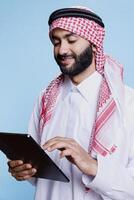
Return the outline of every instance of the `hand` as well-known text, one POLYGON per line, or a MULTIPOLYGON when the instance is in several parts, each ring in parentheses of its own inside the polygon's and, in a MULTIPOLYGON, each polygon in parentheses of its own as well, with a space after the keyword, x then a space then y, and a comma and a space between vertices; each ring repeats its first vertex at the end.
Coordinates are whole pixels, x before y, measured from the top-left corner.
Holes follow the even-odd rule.
POLYGON ((56 149, 57 149, 61 151, 60 156, 61 158, 66 157, 70 162, 74 164, 84 173, 88 175, 92 175, 95 176, 97 172, 97 161, 92 158, 75 140, 70 138, 60 137, 56 137, 47 141, 43 146, 44 150, 46 150, 50 152, 56 149))
POLYGON ((30 164, 24 164, 22 160, 11 160, 13 161, 8 161, 9 170, 8 168, 8 170, 15 179, 16 177, 16 180, 21 180, 19 181, 23 180, 26 180, 30 178, 36 173, 36 169, 31 167, 33 166, 30 164))

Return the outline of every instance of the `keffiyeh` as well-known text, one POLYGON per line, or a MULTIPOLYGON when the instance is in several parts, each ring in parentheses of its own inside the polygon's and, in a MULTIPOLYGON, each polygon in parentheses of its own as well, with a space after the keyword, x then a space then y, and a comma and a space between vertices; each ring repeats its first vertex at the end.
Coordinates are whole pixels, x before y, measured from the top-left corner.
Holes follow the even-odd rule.
MULTIPOLYGON (((109 130, 112 126, 116 117, 116 124, 118 124, 118 116, 117 112, 122 112, 122 103, 120 101, 123 97, 122 70, 122 66, 108 56, 104 55, 103 48, 103 43, 105 32, 103 23, 100 17, 99 17, 91 11, 84 8, 78 8, 73 8, 70 12, 70 8, 63 10, 63 9, 56 11, 52 13, 49 19, 50 30, 50 34, 56 28, 60 28, 72 32, 76 34, 95 45, 97 50, 95 56, 96 66, 96 70, 101 74, 103 78, 102 83, 100 89, 98 102, 97 107, 96 117, 93 128, 92 133, 89 144, 89 152, 93 151, 99 153, 104 156, 110 154, 116 150, 116 145, 114 139, 114 130, 110 132, 109 130), (116 96, 117 100, 113 99, 113 95, 116 96), (117 88, 119 89, 117 93, 117 88), (89 17, 86 16, 89 15, 89 17)), ((40 133, 42 133, 44 125, 48 122, 51 118, 56 101, 58 95, 60 91, 60 87, 61 87, 64 81, 64 75, 61 75, 52 81, 46 90, 42 98, 41 106, 40 119, 40 133)))

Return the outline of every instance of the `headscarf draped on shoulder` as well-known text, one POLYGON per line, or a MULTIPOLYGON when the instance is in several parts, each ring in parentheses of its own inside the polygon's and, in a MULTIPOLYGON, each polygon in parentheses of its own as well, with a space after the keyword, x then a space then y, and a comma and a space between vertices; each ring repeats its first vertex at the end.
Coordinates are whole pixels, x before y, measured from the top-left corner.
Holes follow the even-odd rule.
MULTIPOLYGON (((56 28, 60 28, 69 31, 78 35, 96 46, 95 63, 96 61, 96 70, 101 74, 103 78, 102 83, 100 89, 97 107, 96 117, 93 128, 92 133, 89 144, 89 152, 94 152, 99 153, 104 156, 111 153, 115 151, 117 147, 115 143, 114 130, 109 131, 112 127, 114 120, 118 114, 123 115, 123 94, 122 71, 122 66, 110 57, 105 55, 103 49, 103 42, 105 34, 104 24, 101 18, 92 11, 87 8, 83 7, 73 7, 67 8, 59 9, 55 11, 50 15, 48 23, 49 24, 50 38, 52 31, 56 28)), ((64 80, 63 75, 61 75, 51 82, 43 96, 42 95, 40 118, 40 132, 42 133, 44 125, 50 120, 57 97, 59 93, 60 85, 61 87, 64 80)))

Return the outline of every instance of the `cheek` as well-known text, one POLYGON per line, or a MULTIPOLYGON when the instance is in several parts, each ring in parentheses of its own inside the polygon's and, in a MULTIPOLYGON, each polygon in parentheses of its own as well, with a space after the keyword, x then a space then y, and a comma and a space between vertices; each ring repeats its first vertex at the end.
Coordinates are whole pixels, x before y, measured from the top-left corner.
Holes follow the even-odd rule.
POLYGON ((82 52, 86 50, 88 47, 89 49, 89 45, 81 45, 81 50, 80 48, 81 52, 82 52))
POLYGON ((77 56, 81 54, 89 45, 81 44, 76 45, 72 50, 73 50, 73 51, 77 56))

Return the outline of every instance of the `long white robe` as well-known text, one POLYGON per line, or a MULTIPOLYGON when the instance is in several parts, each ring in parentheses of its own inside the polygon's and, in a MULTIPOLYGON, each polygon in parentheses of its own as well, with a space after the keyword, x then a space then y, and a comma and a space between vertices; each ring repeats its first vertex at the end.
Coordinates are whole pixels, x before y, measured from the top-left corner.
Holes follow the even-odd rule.
MULTIPOLYGON (((36 189, 35 200, 99 200, 103 199, 106 200, 110 199, 117 200, 134 200, 134 125, 133 121, 134 107, 134 91, 129 88, 125 88, 125 115, 124 124, 119 124, 117 128, 116 138, 117 150, 112 154, 105 157, 100 155, 96 155, 98 162, 98 171, 96 177, 91 177, 84 174, 74 165, 71 164, 66 158, 60 159, 58 150, 49 153, 50 156, 64 172, 69 177, 70 181, 69 183, 65 183, 61 182, 42 179, 36 179, 36 189), (92 189, 88 192, 85 190, 85 186, 92 189)), ((40 106, 41 94, 35 106, 29 125, 29 133, 34 137, 36 141, 42 145, 48 140, 56 136, 69 137, 74 138, 84 149, 88 151, 88 147, 92 128, 95 117, 98 94, 101 82, 101 76, 96 72, 75 87, 68 78, 66 78, 59 96, 58 97, 55 109, 52 117, 49 123, 44 128, 41 138, 38 132, 38 122, 40 106)))

